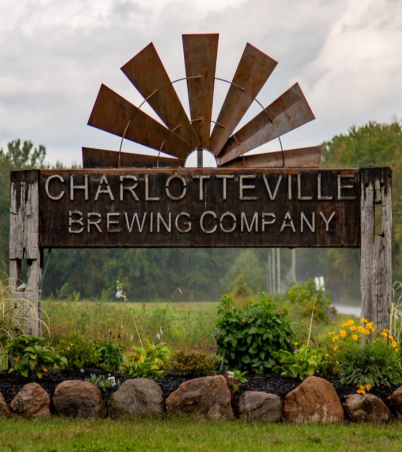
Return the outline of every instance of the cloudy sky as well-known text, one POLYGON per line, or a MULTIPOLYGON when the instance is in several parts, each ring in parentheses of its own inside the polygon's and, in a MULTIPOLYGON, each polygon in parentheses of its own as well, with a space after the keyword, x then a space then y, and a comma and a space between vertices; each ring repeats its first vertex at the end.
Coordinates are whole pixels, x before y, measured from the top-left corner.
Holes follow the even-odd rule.
MULTIPOLYGON (((138 106, 142 99, 119 69, 152 40, 172 80, 184 76, 181 33, 220 33, 217 72, 218 77, 231 79, 246 43, 249 42, 280 62, 257 98, 266 106, 294 83, 299 82, 316 116, 315 121, 284 136, 282 141, 285 148, 314 145, 346 131, 352 125, 360 125, 368 121, 389 122, 395 117, 402 119, 402 0, 107 0, 0 0, 0 148, 5 148, 8 142, 16 138, 27 139, 47 147, 49 162, 61 161, 67 165, 81 160, 81 146, 119 149, 120 139, 86 125, 100 85, 104 83, 138 106)), ((217 116, 227 88, 225 84, 217 81, 213 119, 217 116)), ((187 108, 185 82, 176 87, 187 108)), ((245 121, 259 113, 260 107, 256 104, 251 107, 245 121)), ((123 150, 138 149, 134 144, 124 143, 123 150)), ((266 146, 267 150, 278 149, 277 142, 266 146)))

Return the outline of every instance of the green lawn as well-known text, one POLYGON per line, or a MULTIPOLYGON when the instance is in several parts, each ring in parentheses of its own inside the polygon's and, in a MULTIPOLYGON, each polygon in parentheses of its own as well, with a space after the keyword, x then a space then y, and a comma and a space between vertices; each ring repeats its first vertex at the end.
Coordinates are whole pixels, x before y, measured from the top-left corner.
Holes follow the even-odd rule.
POLYGON ((401 426, 396 423, 382 426, 351 424, 339 426, 296 426, 285 424, 255 424, 249 425, 241 421, 214 423, 184 419, 153 420, 149 419, 101 420, 77 420, 54 418, 47 420, 24 420, 20 418, 7 419, 3 418, 0 421, 0 452, 40 452, 117 452, 140 451, 152 452, 177 451, 213 451, 232 452, 241 451, 252 452, 256 451, 301 452, 307 451, 344 452, 398 452, 402 450, 402 435, 401 426))

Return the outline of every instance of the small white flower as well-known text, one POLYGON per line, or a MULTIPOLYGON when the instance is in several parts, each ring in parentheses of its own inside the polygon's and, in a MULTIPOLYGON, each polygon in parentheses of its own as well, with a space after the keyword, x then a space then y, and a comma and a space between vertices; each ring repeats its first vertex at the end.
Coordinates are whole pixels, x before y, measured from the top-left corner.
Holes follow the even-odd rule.
POLYGON ((159 341, 161 337, 161 336, 162 335, 158 332, 156 335, 156 337, 159 341))
POLYGON ((116 293, 116 298, 121 298, 123 297, 123 293, 121 289, 118 289, 116 293))

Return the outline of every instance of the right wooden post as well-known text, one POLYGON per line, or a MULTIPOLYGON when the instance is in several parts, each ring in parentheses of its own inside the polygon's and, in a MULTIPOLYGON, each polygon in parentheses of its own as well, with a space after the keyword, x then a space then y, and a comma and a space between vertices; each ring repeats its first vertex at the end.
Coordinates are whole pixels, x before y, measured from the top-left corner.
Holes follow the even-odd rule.
POLYGON ((392 298, 392 174, 391 168, 369 168, 360 170, 361 178, 361 244, 360 267, 360 282, 362 302, 362 317, 374 322, 380 330, 389 327, 392 298))

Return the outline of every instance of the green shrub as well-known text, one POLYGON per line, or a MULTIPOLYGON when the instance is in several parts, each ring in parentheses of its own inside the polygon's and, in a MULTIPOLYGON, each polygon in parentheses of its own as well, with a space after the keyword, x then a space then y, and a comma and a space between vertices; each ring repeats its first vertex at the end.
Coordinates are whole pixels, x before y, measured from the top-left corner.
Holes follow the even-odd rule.
POLYGON ((150 378, 156 380, 160 378, 164 374, 171 355, 171 350, 166 345, 160 344, 155 345, 146 339, 147 347, 133 347, 133 354, 126 356, 120 368, 122 374, 127 378, 150 378))
POLYGON ((302 380, 309 376, 316 374, 318 370, 322 367, 326 359, 326 354, 323 350, 314 348, 308 345, 304 344, 301 347, 293 351, 286 351, 282 350, 273 354, 279 360, 279 364, 274 367, 273 372, 280 372, 281 376, 299 378, 302 380))
POLYGON ((215 334, 217 345, 217 353, 223 357, 224 364, 227 368, 253 372, 262 374, 268 370, 272 370, 279 360, 273 354, 280 350, 290 350, 295 340, 291 324, 287 317, 287 311, 278 311, 276 303, 266 297, 264 292, 259 301, 250 300, 243 308, 236 307, 230 297, 224 296, 219 306, 215 334))
POLYGON ((96 346, 94 341, 86 339, 85 337, 77 333, 71 332, 60 341, 57 348, 58 348, 59 353, 67 358, 69 367, 71 369, 78 369, 86 367, 90 367, 99 366, 100 358, 100 351, 96 346))
POLYGON ((388 344, 379 340, 377 343, 352 344, 340 350, 337 357, 339 364, 339 376, 341 383, 359 386, 370 385, 371 387, 380 386, 384 386, 388 387, 402 383, 402 366, 400 358, 393 348, 388 344))
POLYGON ((45 338, 23 334, 7 342, 6 347, 6 351, 9 357, 12 366, 9 371, 18 373, 24 377, 35 377, 42 378, 44 374, 50 371, 59 371, 67 366, 67 360, 56 353, 53 348, 47 345, 45 338))
POLYGON ((180 351, 173 354, 168 366, 168 371, 174 375, 178 375, 196 377, 214 375, 216 367, 216 362, 213 357, 205 352, 193 351, 180 351))
POLYGON ((97 353, 99 355, 97 365, 102 368, 111 372, 114 372, 118 370, 123 361, 123 357, 124 347, 120 346, 117 346, 110 342, 95 341, 94 346, 97 353))
POLYGON ((310 279, 306 282, 298 285, 291 286, 283 297, 285 301, 289 302, 293 304, 298 304, 302 306, 301 314, 305 317, 310 317, 314 308, 314 318, 323 321, 328 321, 329 308, 331 304, 331 293, 327 290, 317 290, 317 289, 314 279, 310 279))

